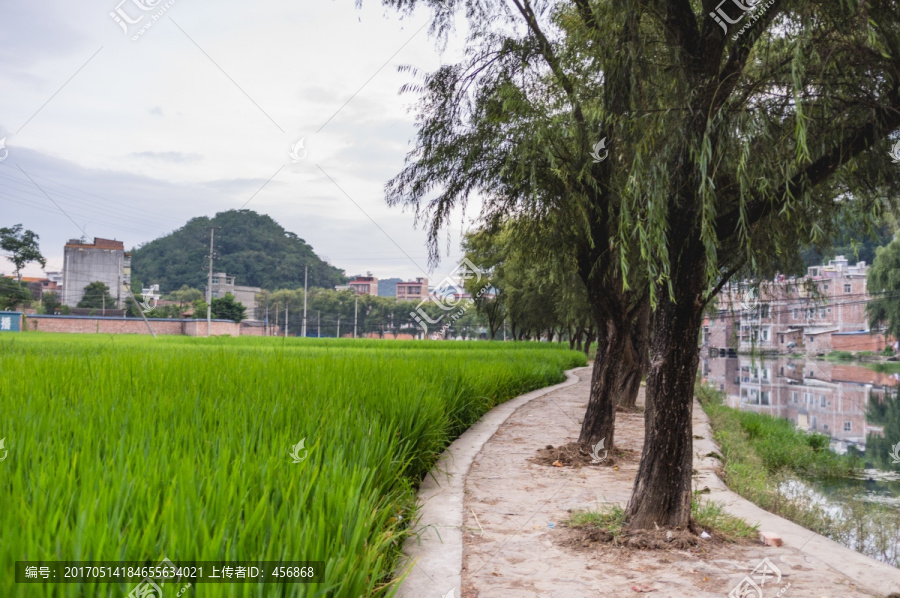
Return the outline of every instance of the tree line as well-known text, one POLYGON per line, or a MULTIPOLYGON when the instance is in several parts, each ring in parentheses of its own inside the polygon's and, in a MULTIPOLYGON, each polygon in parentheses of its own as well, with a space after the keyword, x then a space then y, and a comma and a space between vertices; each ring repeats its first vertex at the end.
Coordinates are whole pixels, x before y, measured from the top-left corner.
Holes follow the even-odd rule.
POLYGON ((432 262, 438 259, 438 239, 455 210, 477 195, 482 200, 481 225, 490 232, 509 226, 514 242, 536 265, 550 259, 580 277, 597 330, 597 350, 588 405, 579 439, 585 445, 614 446, 616 404, 644 358, 648 358, 644 448, 625 520, 634 529, 691 528, 692 408, 703 314, 725 283, 746 273, 773 274, 801 261, 800 250, 835 235, 836 223, 853 219, 869 230, 898 205, 898 168, 890 157, 900 129, 900 16, 889 2, 776 1, 738 30, 710 17, 714 4, 647 0, 382 0, 383 4, 408 13, 422 4, 433 13, 431 32, 440 39, 451 31, 458 12, 469 21, 465 58, 418 76, 405 90, 417 95, 417 135, 404 169, 385 186, 387 203, 412 207, 427 221, 432 262), (637 345, 638 362, 621 358, 629 343, 637 345))

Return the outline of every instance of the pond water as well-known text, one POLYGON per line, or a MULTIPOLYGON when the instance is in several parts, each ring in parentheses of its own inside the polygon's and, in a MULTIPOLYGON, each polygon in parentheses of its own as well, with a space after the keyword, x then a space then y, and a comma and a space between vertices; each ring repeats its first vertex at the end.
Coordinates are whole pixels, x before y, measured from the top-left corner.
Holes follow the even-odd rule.
MULTIPOLYGON (((829 479, 804 478, 786 481, 779 489, 787 496, 802 497, 805 503, 820 507, 838 521, 857 516, 861 506, 875 518, 886 512, 900 515, 900 374, 875 371, 860 364, 780 357, 763 359, 749 356, 704 358, 701 363, 703 378, 726 394, 726 404, 731 407, 787 419, 801 430, 829 435, 831 449, 841 454, 849 452, 858 454, 865 464, 859 475, 851 478, 829 479)), ((859 551, 898 565, 898 546, 885 547, 883 541, 853 529, 843 538, 834 538, 859 551), (871 549, 878 543, 880 550, 871 549)))

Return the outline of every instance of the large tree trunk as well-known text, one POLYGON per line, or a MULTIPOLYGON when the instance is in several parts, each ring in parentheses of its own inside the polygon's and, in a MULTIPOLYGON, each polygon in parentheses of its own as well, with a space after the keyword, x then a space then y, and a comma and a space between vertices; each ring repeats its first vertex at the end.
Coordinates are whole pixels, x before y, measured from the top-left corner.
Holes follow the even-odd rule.
POLYGON ((626 519, 632 529, 653 529, 657 526, 689 528, 691 523, 692 475, 692 410, 694 383, 699 359, 698 335, 702 324, 703 302, 699 300, 704 290, 704 263, 702 250, 691 252, 689 246, 682 254, 679 271, 674 274, 675 303, 666 299, 657 309, 652 321, 651 362, 647 382, 647 399, 645 411, 645 437, 641 461, 630 501, 626 510, 626 519))
POLYGON ((651 309, 648 296, 641 300, 638 306, 633 310, 634 320, 626 339, 623 355, 623 363, 620 371, 619 394, 616 405, 620 409, 627 411, 635 411, 638 396, 642 379, 647 373, 649 366, 649 352, 651 309))
MULTIPOLYGON (((615 401, 620 375, 621 361, 618 357, 627 332, 622 327, 621 322, 609 318, 599 325, 597 335, 597 351, 593 368, 589 400, 578 441, 582 444, 593 446, 599 441, 604 440, 604 449, 612 449, 614 445, 615 413, 615 401)), ((586 348, 587 353, 593 333, 589 331, 586 348)))

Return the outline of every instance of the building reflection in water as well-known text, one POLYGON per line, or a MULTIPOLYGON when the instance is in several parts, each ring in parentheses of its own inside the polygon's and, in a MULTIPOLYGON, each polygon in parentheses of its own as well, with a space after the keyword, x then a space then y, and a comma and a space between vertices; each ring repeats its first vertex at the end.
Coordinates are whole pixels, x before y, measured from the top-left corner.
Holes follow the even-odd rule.
POLYGON ((708 382, 726 394, 726 404, 731 407, 788 419, 802 430, 821 433, 832 437, 831 448, 842 454, 851 446, 865 453, 867 436, 884 437, 884 427, 867 419, 870 401, 884 404, 886 395, 895 396, 899 375, 880 373, 859 365, 782 357, 765 359, 741 355, 734 357, 711 357, 702 359, 702 375, 708 382))

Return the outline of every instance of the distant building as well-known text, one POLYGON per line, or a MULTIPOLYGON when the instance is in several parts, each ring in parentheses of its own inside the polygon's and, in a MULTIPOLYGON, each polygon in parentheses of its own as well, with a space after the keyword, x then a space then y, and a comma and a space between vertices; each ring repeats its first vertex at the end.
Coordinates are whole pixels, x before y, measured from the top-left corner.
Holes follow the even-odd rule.
POLYGON ((141 293, 143 300, 151 305, 157 305, 161 298, 160 289, 158 284, 154 284, 147 288, 142 288, 141 293))
MULTIPOLYGON (((21 283, 26 285, 34 300, 41 300, 44 292, 52 292, 58 294, 57 283, 48 278, 32 277, 27 277, 23 276, 21 279, 21 283)), ((10 278, 14 279, 16 278, 11 276, 10 278)))
POLYGON ((83 297, 84 289, 88 284, 99 281, 106 285, 115 301, 115 309, 124 309, 125 299, 129 293, 131 270, 131 254, 124 251, 124 244, 120 241, 99 238, 95 237, 93 243, 87 243, 77 239, 72 239, 64 246, 63 287, 61 302, 70 307, 76 307, 83 297))
POLYGON ((348 286, 361 295, 369 295, 378 296, 379 282, 377 278, 373 276, 371 272, 368 272, 366 276, 359 275, 355 276, 349 281, 348 286))
POLYGON ((397 283, 403 282, 401 278, 390 278, 388 279, 381 279, 378 283, 378 296, 387 297, 396 297, 397 292, 396 287, 397 283))
POLYGON ((62 298, 63 282, 64 276, 62 271, 45 271, 46 276, 49 281, 55 284, 55 291, 58 298, 61 302, 62 298))
POLYGON ((234 296, 235 300, 239 302, 247 308, 246 315, 248 320, 256 320, 256 294, 261 292, 261 288, 257 287, 235 285, 235 277, 229 276, 225 273, 214 273, 212 279, 211 294, 213 298, 221 298, 229 293, 234 296))
POLYGON ((396 288, 396 295, 397 301, 420 301, 428 297, 428 278, 417 277, 415 281, 401 282, 397 283, 396 288))
POLYGON ((866 288, 867 265, 864 261, 850 267, 844 256, 838 256, 826 265, 809 267, 806 276, 799 278, 779 276, 774 280, 755 284, 745 282, 727 285, 719 295, 719 313, 705 321, 703 342, 711 348, 787 352, 804 351, 811 353, 834 350, 882 350, 887 342, 883 335, 869 330, 866 306, 871 299, 866 288))

